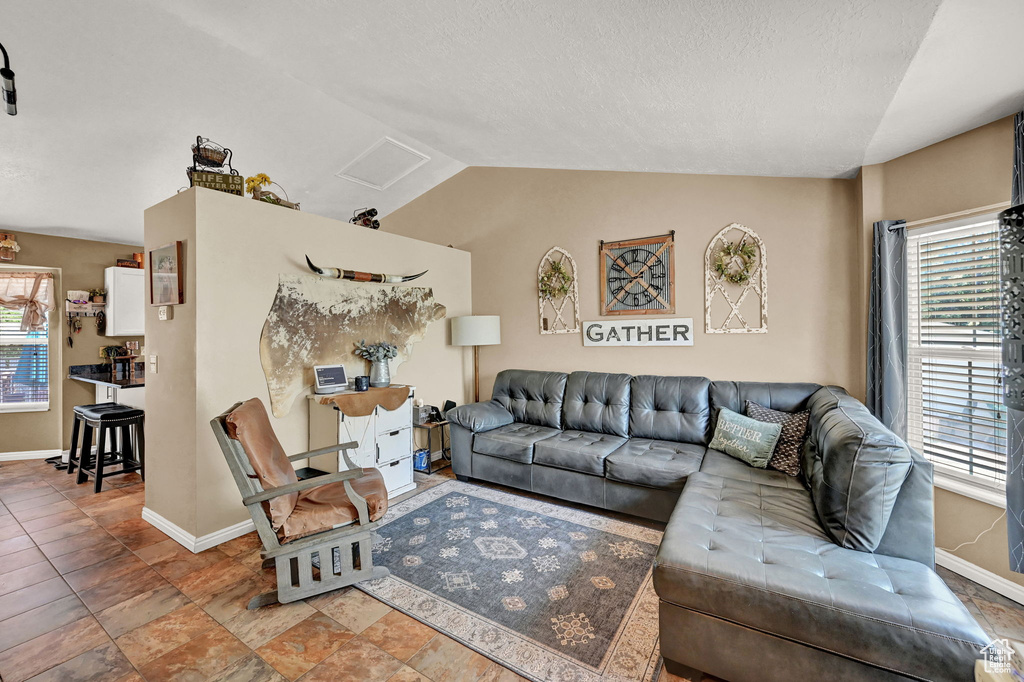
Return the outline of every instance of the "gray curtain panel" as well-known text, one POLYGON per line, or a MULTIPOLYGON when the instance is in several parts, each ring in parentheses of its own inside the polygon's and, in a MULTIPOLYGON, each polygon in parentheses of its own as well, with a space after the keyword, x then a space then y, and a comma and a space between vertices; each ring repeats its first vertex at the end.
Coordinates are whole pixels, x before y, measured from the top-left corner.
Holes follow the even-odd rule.
MULTIPOLYGON (((1007 400, 1008 452, 1006 489, 1007 499, 1007 523, 1010 567, 1015 572, 1024 573, 1024 412, 1017 401, 1007 400)), ((1020 253, 1020 239, 1024 239, 1024 229, 1009 227, 1005 223, 1001 228, 1001 279, 1004 316, 1022 301, 1021 284, 1021 273, 1012 261, 1012 256, 1020 253)), ((1014 117, 1014 148, 1011 191, 1011 206, 1018 207, 1024 203, 1024 111, 1014 117)), ((1004 317, 1004 339, 1010 333, 1004 317)))
POLYGON ((882 423, 902 437, 906 438, 907 416, 907 291, 906 230, 903 220, 874 222, 874 243, 871 276, 867 363, 867 406, 882 423))

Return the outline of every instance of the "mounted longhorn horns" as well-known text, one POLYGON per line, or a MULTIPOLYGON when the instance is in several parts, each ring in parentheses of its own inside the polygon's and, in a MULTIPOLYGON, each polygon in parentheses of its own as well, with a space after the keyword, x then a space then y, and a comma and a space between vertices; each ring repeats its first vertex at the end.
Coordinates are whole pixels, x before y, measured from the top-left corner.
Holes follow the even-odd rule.
POLYGON ((307 254, 306 259, 309 269, 313 272, 323 277, 348 280, 360 282, 387 283, 391 284, 409 282, 424 275, 429 271, 424 271, 418 274, 402 276, 372 273, 334 268, 321 268, 313 264, 307 254))

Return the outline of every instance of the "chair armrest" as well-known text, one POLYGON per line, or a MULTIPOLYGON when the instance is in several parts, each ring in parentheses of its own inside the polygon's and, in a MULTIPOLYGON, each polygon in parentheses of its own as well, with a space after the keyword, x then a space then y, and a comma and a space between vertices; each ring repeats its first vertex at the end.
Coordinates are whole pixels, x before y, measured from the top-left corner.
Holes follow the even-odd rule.
POLYGON ((303 480, 285 485, 267 489, 261 492, 244 498, 242 504, 247 505, 261 502, 292 493, 341 481, 347 481, 364 476, 362 469, 357 468, 303 480))
POLYGON ((309 451, 290 456, 288 458, 290 462, 330 453, 340 450, 354 449, 358 448, 358 442, 348 442, 309 451))
POLYGON ((508 410, 495 400, 456 407, 446 413, 445 418, 450 422, 467 429, 475 433, 489 431, 513 423, 514 417, 508 410))

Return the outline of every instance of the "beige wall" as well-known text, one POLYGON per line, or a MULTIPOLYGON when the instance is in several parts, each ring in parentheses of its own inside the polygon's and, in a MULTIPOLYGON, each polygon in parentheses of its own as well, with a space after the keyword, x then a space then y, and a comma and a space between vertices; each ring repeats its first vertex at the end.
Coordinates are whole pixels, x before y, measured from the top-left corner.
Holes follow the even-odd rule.
MULTIPOLYGON (((307 274, 304 253, 314 257, 318 264, 378 272, 430 272, 415 284, 432 288, 436 300, 447 307, 448 316, 469 314, 471 307, 469 253, 207 190, 188 190, 146 211, 146 249, 178 239, 188 240, 186 305, 175 307, 173 320, 158 322, 155 307, 147 315, 147 350, 159 356, 159 373, 146 379, 157 395, 153 403, 147 390, 147 453, 152 464, 147 476, 147 507, 196 536, 209 534, 248 518, 208 422, 236 402, 256 396, 270 403, 259 355, 259 336, 277 289, 279 274, 307 274)), ((438 404, 448 397, 465 401, 467 354, 463 349, 447 345, 447 323, 440 321, 429 325, 426 339, 415 346, 411 358, 393 373, 393 381, 413 384, 427 403, 438 404)), ((308 403, 300 397, 286 417, 271 420, 286 451, 294 454, 308 448, 308 403)))
POLYGON ((856 182, 837 180, 572 171, 472 167, 385 218, 382 229, 467 250, 473 254, 473 313, 501 315, 502 345, 481 348, 481 393, 488 396, 497 371, 511 367, 567 371, 580 370, 707 376, 716 379, 823 382, 841 384, 860 397, 864 390, 862 350, 865 336, 862 308, 850 294, 860 285, 861 269, 858 247, 856 182), (538 330, 537 267, 549 248, 557 245, 571 252, 579 268, 580 304, 583 321, 599 319, 598 241, 650 236, 676 230, 676 317, 693 317, 696 329, 694 347, 626 348, 583 348, 581 335, 541 335, 538 330), (766 242, 768 256, 769 333, 765 335, 706 335, 703 330, 703 258, 708 242, 721 228, 736 221, 755 229, 766 242))
MULTIPOLYGON (((1010 170, 1012 166, 1012 117, 1008 117, 880 165, 884 214, 875 218, 918 220, 990 206, 1010 200, 1010 170)), ((972 540, 992 525, 1004 510, 1000 508, 945 490, 936 489, 936 546, 948 549, 972 540)), ((1009 570, 1006 525, 1001 521, 976 543, 958 550, 955 555, 1024 586, 1024 576, 1009 570)))
MULTIPOLYGON (((1003 119, 883 164, 864 167, 855 181, 484 168, 471 167, 387 217, 382 229, 471 251, 474 260, 473 313, 501 315, 503 345, 481 348, 482 393, 487 396, 496 373, 506 367, 686 374, 745 380, 802 380, 840 383, 863 398, 872 222, 883 219, 920 220, 1009 201, 1013 117, 1003 119), (537 329, 536 271, 540 258, 554 244, 568 249, 579 265, 582 319, 598 319, 598 242, 657 234, 676 229, 677 315, 693 317, 698 327, 694 348, 583 348, 579 335, 541 336, 537 329), (765 336, 711 336, 703 334, 702 258, 709 239, 723 226, 734 221, 754 227, 765 240, 769 256, 769 334, 765 336)), ((1001 515, 1002 509, 942 489, 936 490, 936 545, 947 549, 973 539, 1001 515)), ((976 544, 960 549, 956 555, 1024 586, 1024 576, 1008 571, 1005 523, 1000 522, 976 544)))
POLYGON ((73 406, 95 403, 95 393, 93 385, 67 379, 68 366, 99 363, 100 346, 122 343, 136 338, 98 336, 94 318, 83 318, 83 330, 74 337, 74 347, 69 349, 65 340, 68 334, 63 302, 67 290, 104 287, 104 269, 114 265, 117 258, 130 258, 132 253, 141 250, 136 246, 34 234, 10 228, 4 229, 16 234, 21 249, 13 266, 35 266, 60 269, 60 276, 55 279, 55 296, 59 305, 49 316, 50 329, 51 409, 45 412, 15 413, 0 413, 0 453, 63 449, 69 448, 73 406))

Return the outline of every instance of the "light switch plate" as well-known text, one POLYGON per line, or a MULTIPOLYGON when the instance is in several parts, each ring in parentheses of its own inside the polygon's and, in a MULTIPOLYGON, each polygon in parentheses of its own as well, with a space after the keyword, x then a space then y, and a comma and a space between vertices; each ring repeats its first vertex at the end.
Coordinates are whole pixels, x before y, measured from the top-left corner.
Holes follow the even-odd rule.
POLYGON ((160 306, 158 309, 158 320, 165 321, 171 318, 169 306, 160 306))
POLYGON ((151 354, 149 357, 149 372, 153 374, 158 373, 158 356, 155 354, 151 354))

